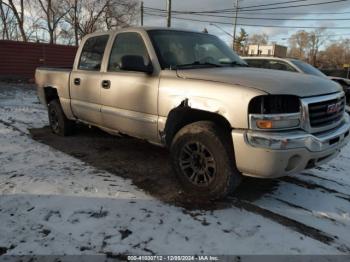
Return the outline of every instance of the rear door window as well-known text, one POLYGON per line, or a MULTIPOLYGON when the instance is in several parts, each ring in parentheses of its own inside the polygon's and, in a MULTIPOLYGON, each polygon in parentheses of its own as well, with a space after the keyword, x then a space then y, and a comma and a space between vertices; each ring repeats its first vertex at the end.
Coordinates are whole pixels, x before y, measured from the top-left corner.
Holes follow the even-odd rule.
POLYGON ((81 53, 78 69, 83 70, 95 71, 99 71, 101 68, 102 61, 105 49, 109 36, 107 35, 100 35, 102 36, 97 36, 89 38, 85 43, 81 53))

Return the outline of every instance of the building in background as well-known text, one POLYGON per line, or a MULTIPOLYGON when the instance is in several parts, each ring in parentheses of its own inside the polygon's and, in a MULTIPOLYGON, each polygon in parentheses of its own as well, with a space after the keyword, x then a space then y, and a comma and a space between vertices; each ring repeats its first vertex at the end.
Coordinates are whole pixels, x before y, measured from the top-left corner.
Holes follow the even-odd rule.
POLYGON ((249 45, 248 48, 248 56, 268 56, 285 58, 287 55, 287 47, 280 45, 276 44, 273 44, 269 45, 249 45))

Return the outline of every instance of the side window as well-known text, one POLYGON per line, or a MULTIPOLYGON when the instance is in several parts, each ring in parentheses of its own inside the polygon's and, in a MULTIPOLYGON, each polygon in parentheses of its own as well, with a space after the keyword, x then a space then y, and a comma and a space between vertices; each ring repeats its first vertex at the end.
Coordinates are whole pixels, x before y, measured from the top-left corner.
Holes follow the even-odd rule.
POLYGON ((107 35, 101 35, 103 36, 98 36, 89 38, 85 43, 81 53, 78 69, 85 70, 98 71, 100 70, 103 57, 105 49, 109 36, 107 35))
POLYGON ((261 68, 266 68, 266 61, 262 59, 247 59, 246 61, 250 67, 261 68))
POLYGON ((276 61, 271 60, 270 62, 269 60, 269 67, 270 69, 286 71, 290 71, 295 72, 295 71, 291 66, 284 62, 276 61))
POLYGON ((137 33, 121 33, 116 36, 111 52, 108 67, 108 71, 121 71, 120 67, 121 61, 123 56, 129 55, 133 55, 142 56, 144 61, 144 64, 147 65, 149 64, 149 58, 147 50, 143 40, 141 36, 137 33))

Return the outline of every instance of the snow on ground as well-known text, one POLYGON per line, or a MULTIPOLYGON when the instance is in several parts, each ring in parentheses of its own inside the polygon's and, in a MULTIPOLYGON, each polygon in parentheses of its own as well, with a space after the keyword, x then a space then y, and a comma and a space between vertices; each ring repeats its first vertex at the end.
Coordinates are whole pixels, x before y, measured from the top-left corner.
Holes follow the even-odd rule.
POLYGON ((234 200, 232 206, 220 210, 202 211, 204 210, 191 211, 163 203, 134 186, 131 181, 94 168, 81 161, 31 139, 27 128, 40 127, 48 124, 46 109, 38 103, 34 89, 27 87, 18 87, 11 85, 0 84, 0 246, 10 254, 22 255, 27 254, 46 255, 111 253, 116 254, 190 254, 337 254, 350 252, 350 159, 350 146, 346 147, 338 158, 322 168, 306 171, 295 179, 286 178, 280 181, 277 190, 251 202, 247 201, 234 200))

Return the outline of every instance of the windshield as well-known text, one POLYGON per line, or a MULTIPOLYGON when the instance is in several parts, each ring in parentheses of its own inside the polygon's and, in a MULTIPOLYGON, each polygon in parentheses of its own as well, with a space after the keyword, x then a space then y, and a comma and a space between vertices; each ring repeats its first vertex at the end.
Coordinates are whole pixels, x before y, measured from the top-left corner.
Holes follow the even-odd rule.
POLYGON ((178 31, 162 30, 150 30, 148 33, 155 49, 162 68, 163 69, 168 69, 208 67, 240 66, 247 66, 247 64, 242 60, 223 42, 215 36, 203 33, 198 33, 178 31))
POLYGON ((309 64, 299 60, 291 60, 291 62, 295 65, 302 71, 307 74, 318 76, 325 77, 327 76, 321 72, 321 71, 309 64))

